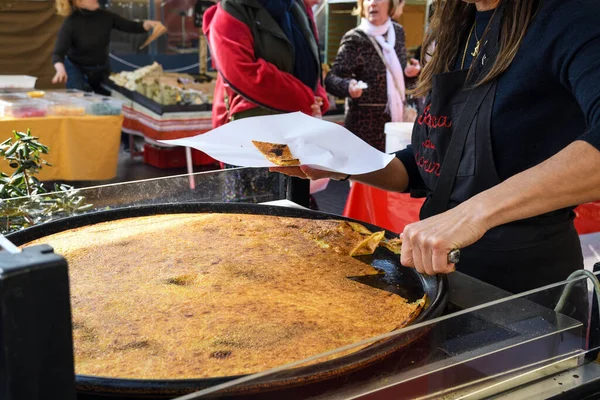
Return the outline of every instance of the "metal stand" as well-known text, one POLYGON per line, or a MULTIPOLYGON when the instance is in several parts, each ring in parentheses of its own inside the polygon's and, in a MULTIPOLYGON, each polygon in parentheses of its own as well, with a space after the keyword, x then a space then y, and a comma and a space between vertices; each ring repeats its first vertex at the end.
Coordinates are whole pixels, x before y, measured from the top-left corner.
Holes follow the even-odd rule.
MULTIPOLYGON (((577 270, 570 274, 567 280, 570 280, 585 276, 590 279, 594 287, 595 295, 597 304, 600 306, 600 299, 597 294, 600 294, 600 283, 597 278, 592 272, 583 269, 581 270, 577 270)), ((570 281, 565 288, 555 308, 555 312, 562 312, 563 309, 568 299, 574 285, 580 281, 570 281)))
POLYGON ((310 202, 309 198, 310 194, 310 180, 292 177, 288 179, 287 184, 287 188, 286 199, 291 201, 299 205, 304 207, 309 208, 310 202))
POLYGON ((181 23, 181 43, 180 45, 182 49, 186 48, 186 39, 185 20, 187 14, 185 10, 180 11, 181 23))
POLYGON ((200 79, 209 81, 212 79, 207 75, 208 65, 208 46, 207 41, 202 29, 203 16, 206 10, 217 3, 209 0, 197 0, 194 8, 194 12, 195 16, 194 21, 195 26, 199 28, 199 69, 200 79))
MULTIPOLYGON (((593 349, 600 347, 600 305, 599 307, 600 294, 595 290, 592 296, 593 300, 591 306, 592 311, 591 313, 589 333, 589 348, 593 349)), ((586 359, 591 361, 593 360, 595 361, 599 355, 600 350, 590 351, 586 356, 586 359)), ((600 271, 600 263, 596 263, 593 268, 593 271, 596 273, 600 271)))
MULTIPOLYGON (((568 280, 574 279, 585 275, 592 283, 594 288, 592 299, 590 320, 588 331, 588 348, 592 349, 600 346, 600 289, 600 282, 594 273, 584 269, 572 272, 567 279, 568 280)), ((554 310, 559 313, 562 312, 564 307, 567 302, 575 284, 580 282, 579 280, 568 283, 565 288, 554 310)), ((596 360, 599 350, 586 354, 586 360, 591 361, 596 360)), ((594 264, 594 272, 598 272, 600 269, 600 263, 594 264)))

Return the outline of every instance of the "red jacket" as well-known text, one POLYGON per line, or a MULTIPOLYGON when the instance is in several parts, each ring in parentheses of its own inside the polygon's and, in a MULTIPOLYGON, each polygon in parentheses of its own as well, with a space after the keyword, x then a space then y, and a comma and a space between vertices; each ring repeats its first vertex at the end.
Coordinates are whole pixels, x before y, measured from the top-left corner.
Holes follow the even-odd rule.
POLYGON ((203 29, 209 43, 214 67, 219 71, 214 92, 212 119, 213 127, 218 127, 228 122, 233 114, 260 106, 276 113, 300 111, 312 116, 311 105, 315 104, 315 96, 320 96, 323 100, 322 113, 329 108, 326 92, 319 81, 315 92, 291 74, 280 70, 273 64, 255 56, 255 45, 252 32, 248 25, 226 12, 219 2, 204 13, 203 29), (229 112, 226 107, 225 94, 229 100, 229 112))

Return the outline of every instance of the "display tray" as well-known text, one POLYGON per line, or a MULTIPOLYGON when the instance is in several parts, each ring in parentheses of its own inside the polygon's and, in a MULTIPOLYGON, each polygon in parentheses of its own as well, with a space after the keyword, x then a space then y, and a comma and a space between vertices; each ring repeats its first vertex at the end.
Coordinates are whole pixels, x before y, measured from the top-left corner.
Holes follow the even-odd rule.
POLYGON ((132 91, 124 87, 117 85, 111 81, 106 84, 109 88, 118 92, 129 99, 135 102, 157 114, 162 115, 166 113, 192 112, 209 111, 212 109, 212 104, 207 103, 196 105, 162 105, 147 97, 137 92, 132 91))
MULTIPOLYGON (((9 239, 15 244, 20 245, 59 232, 96 223, 132 217, 179 213, 237 213, 313 219, 335 219, 354 220, 338 216, 309 210, 253 204, 231 203, 184 203, 180 204, 166 204, 118 209, 91 213, 79 216, 61 219, 45 224, 32 227, 9 235, 9 239)), ((417 332, 398 335, 389 339, 379 341, 348 355, 314 364, 291 369, 284 375, 258 382, 251 382, 237 386, 229 391, 228 395, 237 396, 282 390, 326 380, 359 370, 404 351, 428 333, 429 329, 421 329, 417 332)), ((415 301, 427 294, 427 300, 422 312, 412 323, 413 324, 438 317, 443 312, 447 297, 447 281, 445 276, 424 276, 411 269, 400 265, 399 256, 380 248, 372 255, 363 260, 385 273, 384 284, 376 287, 383 290, 393 290, 411 301, 415 301)), ((106 396, 118 396, 122 399, 147 398, 169 398, 217 385, 241 377, 240 375, 198 379, 166 380, 121 379, 82 375, 77 375, 76 379, 77 391, 82 394, 92 395, 96 399, 106 396)), ((356 220, 372 231, 383 229, 356 220)), ((386 231, 386 235, 389 239, 397 236, 392 232, 386 231)))

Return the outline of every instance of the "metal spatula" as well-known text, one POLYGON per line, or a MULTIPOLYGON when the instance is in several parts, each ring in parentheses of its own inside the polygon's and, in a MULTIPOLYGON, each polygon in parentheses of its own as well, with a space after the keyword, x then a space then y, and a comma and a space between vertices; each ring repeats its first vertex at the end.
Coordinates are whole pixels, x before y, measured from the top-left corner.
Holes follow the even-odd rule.
POLYGON ((399 285, 390 282, 386 278, 386 273, 380 273, 382 274, 377 274, 357 276, 351 276, 347 277, 347 278, 355 281, 362 284, 370 286, 374 288, 382 290, 405 297, 406 295, 406 289, 401 288, 399 285))

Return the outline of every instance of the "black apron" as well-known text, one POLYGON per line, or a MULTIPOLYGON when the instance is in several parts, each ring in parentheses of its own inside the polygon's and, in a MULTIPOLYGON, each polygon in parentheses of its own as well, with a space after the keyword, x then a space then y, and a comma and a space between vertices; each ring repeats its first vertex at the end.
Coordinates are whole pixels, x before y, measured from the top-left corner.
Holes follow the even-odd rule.
MULTIPOLYGON (((500 7, 492 20, 479 55, 473 61, 473 72, 468 77, 468 69, 433 76, 432 91, 424 111, 417 119, 412 137, 412 147, 419 170, 425 184, 427 197, 420 214, 421 219, 443 212, 496 185, 501 182, 495 167, 491 139, 491 121, 497 82, 493 82, 474 87, 473 82, 490 68, 498 52, 498 41, 502 11, 500 7)), ((560 281, 565 280, 572 271, 583 267, 583 259, 578 235, 573 224, 573 213, 571 208, 561 210, 496 227, 487 232, 478 242, 461 250, 460 261, 457 265, 457 270, 513 293, 517 293, 560 281)))

